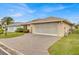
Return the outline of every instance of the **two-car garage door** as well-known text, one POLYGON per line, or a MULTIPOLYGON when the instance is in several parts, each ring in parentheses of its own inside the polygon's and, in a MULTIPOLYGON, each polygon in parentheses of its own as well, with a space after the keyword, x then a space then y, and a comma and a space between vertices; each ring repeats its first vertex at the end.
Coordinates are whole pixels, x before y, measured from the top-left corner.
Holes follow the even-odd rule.
POLYGON ((40 24, 34 24, 33 33, 38 34, 50 35, 54 35, 57 36, 57 23, 44 23, 40 24))

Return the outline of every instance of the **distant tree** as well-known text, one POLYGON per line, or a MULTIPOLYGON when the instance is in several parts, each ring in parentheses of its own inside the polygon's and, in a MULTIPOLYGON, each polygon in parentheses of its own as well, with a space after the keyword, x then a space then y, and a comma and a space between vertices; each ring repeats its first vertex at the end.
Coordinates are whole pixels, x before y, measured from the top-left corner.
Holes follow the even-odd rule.
POLYGON ((0 27, 0 34, 3 34, 3 30, 1 24, 0 27))
POLYGON ((78 29, 79 28, 79 24, 76 24, 75 28, 78 29))
POLYGON ((3 17, 5 18, 1 19, 1 23, 3 24, 1 24, 4 29, 4 30, 5 35, 7 35, 7 29, 8 31, 7 27, 8 25, 13 23, 14 22, 13 18, 9 17, 3 17))

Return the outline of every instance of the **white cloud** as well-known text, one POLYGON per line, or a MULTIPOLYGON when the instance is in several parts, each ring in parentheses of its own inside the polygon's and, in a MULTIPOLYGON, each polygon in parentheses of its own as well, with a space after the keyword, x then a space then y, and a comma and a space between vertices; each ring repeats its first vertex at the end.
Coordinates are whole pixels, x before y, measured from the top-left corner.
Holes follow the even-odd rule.
POLYGON ((28 10, 29 13, 35 13, 37 11, 33 10, 28 10))
POLYGON ((79 19, 79 16, 78 16, 73 17, 79 19))
POLYGON ((27 16, 30 15, 31 15, 37 11, 35 9, 31 9, 30 6, 29 8, 27 4, 19 3, 17 4, 12 4, 14 5, 10 8, 7 9, 12 13, 9 13, 10 16, 15 17, 19 17, 27 15, 27 16))
POLYGON ((70 15, 69 18, 79 19, 79 16, 74 14, 75 15, 70 15))
POLYGON ((37 11, 33 9, 32 9, 25 4, 20 4, 20 5, 22 8, 23 9, 27 12, 29 13, 33 13, 37 11))
POLYGON ((24 15, 20 13, 17 13, 9 16, 16 17, 20 17, 24 15))
POLYGON ((13 4, 7 4, 12 6, 6 9, 9 11, 15 13, 15 12, 18 13, 28 14, 32 14, 36 12, 36 10, 35 9, 31 9, 27 4, 21 3, 17 3, 13 4))
POLYGON ((2 18, 3 17, 0 17, 0 21, 2 18))
POLYGON ((75 6, 75 4, 69 6, 65 6, 61 4, 57 6, 53 6, 51 7, 47 6, 40 8, 43 10, 41 11, 48 12, 52 12, 62 10, 68 8, 75 6))
POLYGON ((14 7, 18 9, 22 9, 26 10, 26 7, 28 9, 30 8, 26 5, 22 3, 18 3, 17 5, 16 3, 14 7))
POLYGON ((36 10, 30 8, 27 4, 19 3, 20 4, 16 4, 14 7, 17 9, 24 11, 25 14, 25 12, 30 13, 34 13, 36 10))
POLYGON ((63 6, 59 6, 61 7, 47 7, 43 8, 43 11, 46 12, 51 12, 61 10, 65 9, 65 7, 63 6))
POLYGON ((14 9, 10 8, 12 9, 7 9, 11 12, 14 12, 14 9))

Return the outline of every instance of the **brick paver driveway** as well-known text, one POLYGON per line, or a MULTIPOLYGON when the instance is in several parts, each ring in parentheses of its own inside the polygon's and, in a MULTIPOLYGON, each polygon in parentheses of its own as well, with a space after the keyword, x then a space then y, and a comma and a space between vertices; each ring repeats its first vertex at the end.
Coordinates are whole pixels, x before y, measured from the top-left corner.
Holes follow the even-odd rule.
POLYGON ((26 34, 22 36, 14 38, 2 39, 0 39, 0 41, 10 47, 19 51, 24 54, 31 55, 44 55, 48 54, 48 49, 50 45, 51 47, 51 43, 52 44, 58 40, 60 38, 58 37, 51 36, 41 35, 36 35, 29 33, 30 34, 26 34))

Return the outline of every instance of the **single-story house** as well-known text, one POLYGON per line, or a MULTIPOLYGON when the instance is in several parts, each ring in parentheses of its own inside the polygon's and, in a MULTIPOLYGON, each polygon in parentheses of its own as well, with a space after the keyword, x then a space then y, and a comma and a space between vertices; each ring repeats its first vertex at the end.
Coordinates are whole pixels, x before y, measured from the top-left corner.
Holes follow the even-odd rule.
POLYGON ((14 22, 14 23, 7 26, 8 32, 15 32, 17 28, 23 28, 23 26, 21 24, 23 23, 19 22, 14 22))
POLYGON ((23 27, 21 28, 26 27, 28 29, 29 29, 30 32, 34 34, 48 35, 55 36, 61 36, 61 37, 68 34, 71 30, 72 29, 74 28, 73 24, 67 20, 61 18, 53 17, 49 17, 47 18, 41 19, 37 19, 33 20, 30 22, 19 23, 18 25, 18 23, 9 25, 8 28, 9 33, 10 32, 14 32, 18 27, 23 27))
POLYGON ((30 26, 29 22, 14 22, 14 23, 7 26, 8 30, 8 32, 14 32, 18 29, 16 28, 25 28, 29 30, 30 30, 30 26))
POLYGON ((61 18, 53 17, 47 17, 49 18, 41 19, 37 19, 32 21, 31 24, 31 29, 33 34, 37 34, 46 35, 58 36, 62 36, 61 37, 68 34, 71 30, 73 28, 73 24, 70 22, 61 18))

